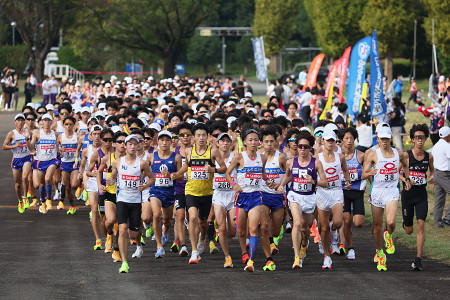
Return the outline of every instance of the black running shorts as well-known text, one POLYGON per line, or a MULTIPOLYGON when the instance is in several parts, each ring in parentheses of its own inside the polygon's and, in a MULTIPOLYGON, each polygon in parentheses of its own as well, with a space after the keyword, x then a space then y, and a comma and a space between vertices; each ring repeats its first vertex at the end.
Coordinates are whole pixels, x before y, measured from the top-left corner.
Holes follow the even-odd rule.
POLYGON ((175 197, 175 201, 174 205, 176 209, 176 210, 181 209, 186 209, 186 195, 184 194, 176 194, 175 197))
POLYGON ((428 207, 427 192, 425 187, 423 188, 414 188, 408 191, 404 190, 402 191, 401 196, 402 208, 403 224, 408 227, 413 226, 414 212, 415 208, 416 219, 425 221, 427 216, 428 211, 428 207))
POLYGON ((212 195, 206 196, 198 196, 186 195, 186 205, 188 210, 192 207, 196 207, 198 210, 198 218, 201 220, 207 220, 210 213, 211 208, 212 204, 212 195))
POLYGON ((364 191, 356 190, 343 190, 344 197, 344 201, 343 210, 345 214, 345 212, 352 213, 353 210, 353 215, 365 215, 364 200, 364 191))
POLYGON ((120 201, 116 203, 116 209, 117 221, 119 225, 128 223, 129 227, 129 230, 135 231, 139 231, 141 223, 141 203, 131 203, 120 201))

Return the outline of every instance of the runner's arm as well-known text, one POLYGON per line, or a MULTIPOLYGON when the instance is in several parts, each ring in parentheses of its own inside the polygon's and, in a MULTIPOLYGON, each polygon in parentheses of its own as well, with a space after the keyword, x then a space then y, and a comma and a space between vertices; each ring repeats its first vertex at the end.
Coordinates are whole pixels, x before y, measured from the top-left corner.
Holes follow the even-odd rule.
POLYGON ((363 168, 362 179, 363 180, 370 178, 375 175, 377 174, 377 169, 375 168, 372 169, 372 164, 375 165, 375 157, 376 153, 377 152, 374 151, 370 152, 367 158, 364 162, 363 168))
POLYGON ((435 173, 434 164, 434 158, 430 152, 429 157, 429 168, 430 172, 429 181, 430 183, 434 184, 434 177, 435 173))
POLYGON ((171 179, 174 180, 183 180, 184 178, 184 172, 185 174, 188 170, 188 164, 190 156, 190 149, 186 149, 185 154, 185 158, 186 156, 185 162, 182 166, 176 173, 172 173, 171 175, 171 179))
POLYGON ((405 183, 405 189, 408 190, 411 188, 411 181, 409 178, 409 168, 406 162, 404 152, 400 152, 399 155, 400 161, 402 164, 402 168, 405 175, 406 180, 405 183))
POLYGON ((116 179, 118 174, 117 165, 119 160, 115 160, 112 165, 112 170, 111 175, 110 177, 106 179, 106 183, 111 186, 112 185, 116 182, 116 179))
POLYGON ((205 170, 206 172, 224 174, 227 170, 227 168, 219 151, 216 147, 215 149, 212 150, 212 154, 213 162, 217 162, 219 164, 219 168, 216 169, 215 166, 205 166, 205 170))
POLYGON ((316 159, 315 162, 316 171, 317 173, 321 179, 320 181, 317 181, 317 186, 323 187, 326 188, 328 187, 328 183, 326 177, 321 161, 318 159, 316 159))
POLYGON ((4 150, 8 150, 16 148, 19 146, 17 143, 14 146, 10 145, 12 141, 13 138, 12 137, 13 132, 11 130, 7 135, 3 143, 3 145, 2 149, 4 150))
POLYGON ((90 163, 86 172, 86 175, 89 177, 96 177, 97 173, 101 173, 102 172, 98 172, 99 168, 97 171, 92 171, 94 168, 97 163, 98 165, 99 155, 97 151, 95 151, 92 155, 91 160, 90 158, 90 163))
POLYGON ((290 160, 286 162, 286 172, 282 179, 282 180, 279 185, 275 187, 278 192, 282 192, 284 190, 284 186, 290 182, 292 178, 292 167, 293 161, 291 158, 290 160))
POLYGON ((345 157, 343 154, 339 154, 340 158, 342 171, 345 179, 345 185, 348 191, 349 190, 351 189, 351 184, 350 177, 349 173, 348 168, 345 157))

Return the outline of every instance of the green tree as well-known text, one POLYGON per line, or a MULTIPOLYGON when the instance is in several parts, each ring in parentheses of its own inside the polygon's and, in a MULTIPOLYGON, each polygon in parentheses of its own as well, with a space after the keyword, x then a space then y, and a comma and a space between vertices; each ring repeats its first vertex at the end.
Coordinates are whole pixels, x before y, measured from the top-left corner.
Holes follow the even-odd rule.
POLYGON ((277 72, 278 70, 278 64, 277 55, 282 49, 284 45, 288 42, 295 30, 295 25, 293 21, 294 17, 297 13, 299 4, 299 0, 255 0, 255 14, 253 28, 254 34, 256 37, 263 36, 264 38, 265 55, 271 58, 271 65, 272 71, 277 72))
POLYGON ((203 66, 203 70, 206 75, 207 69, 208 65, 220 62, 221 48, 221 42, 220 37, 215 36, 211 37, 195 36, 190 39, 189 45, 186 52, 187 58, 191 64, 203 66))
POLYGON ((360 28, 359 21, 361 18, 361 12, 367 0, 343 0, 339 1, 331 0, 304 0, 304 5, 308 13, 317 36, 317 41, 322 50, 327 56, 339 58, 348 46, 352 46, 364 36, 360 28))
POLYGON ((413 29, 413 25, 414 17, 412 11, 414 0, 406 0, 402 1, 392 0, 368 0, 363 12, 363 16, 359 23, 363 32, 368 36, 376 28, 380 57, 386 57, 385 73, 388 78, 388 82, 391 82, 393 78, 393 56, 404 48, 408 44, 406 40, 409 31, 413 29))

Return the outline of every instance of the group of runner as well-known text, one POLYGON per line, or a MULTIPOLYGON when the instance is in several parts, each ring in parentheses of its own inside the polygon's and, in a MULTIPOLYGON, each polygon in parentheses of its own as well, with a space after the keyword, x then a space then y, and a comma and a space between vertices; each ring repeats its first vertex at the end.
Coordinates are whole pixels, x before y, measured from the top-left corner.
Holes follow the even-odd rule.
POLYGON ((401 193, 404 229, 410 234, 413 230, 414 208, 418 222, 417 257, 412 265, 415 270, 422 270, 421 257, 425 239, 424 222, 427 216, 427 181, 434 181, 433 156, 423 150, 430 131, 425 124, 414 125, 409 133, 415 147, 405 153, 392 146, 392 131, 387 123, 376 125, 376 145, 364 152, 354 149, 358 134, 354 127, 339 127, 328 121, 319 121, 313 132, 299 117, 290 118, 279 109, 271 108, 263 110, 251 98, 251 94, 225 94, 213 79, 202 81, 178 79, 157 82, 150 78, 147 82, 123 82, 115 95, 99 97, 95 106, 75 103, 63 93, 60 97, 61 102, 44 106, 27 105, 14 119, 15 127, 6 137, 2 148, 13 152, 12 166, 19 213, 24 213, 27 208, 38 206, 42 215, 55 208, 52 201, 57 201, 56 208, 72 215, 76 213, 75 198, 83 199, 90 208, 90 220, 95 238, 94 249, 111 253, 114 262, 122 262, 119 272, 128 273, 128 240, 137 247, 131 258, 142 258, 144 237, 154 237, 156 244, 155 259, 164 257, 173 220, 174 234, 171 250, 182 257, 189 255, 186 237, 187 228, 191 245, 189 264, 197 264, 204 254, 209 239, 210 254, 219 252, 217 241, 225 257, 224 268, 233 268, 229 249, 230 239, 238 239, 245 271, 253 272, 256 250, 260 242, 267 262, 263 267, 264 271, 276 271, 274 255, 279 252, 278 241, 292 229, 293 269, 303 268, 311 235, 324 256, 322 269, 332 269, 332 253, 354 260, 356 255, 352 240, 352 226, 362 227, 365 219, 364 196, 367 180, 370 185, 370 194, 376 250, 374 260, 379 271, 386 271, 386 255, 395 253, 393 239, 398 203, 401 193), (147 93, 150 100, 142 102, 141 93, 147 93), (103 246, 102 232, 106 240, 103 246))

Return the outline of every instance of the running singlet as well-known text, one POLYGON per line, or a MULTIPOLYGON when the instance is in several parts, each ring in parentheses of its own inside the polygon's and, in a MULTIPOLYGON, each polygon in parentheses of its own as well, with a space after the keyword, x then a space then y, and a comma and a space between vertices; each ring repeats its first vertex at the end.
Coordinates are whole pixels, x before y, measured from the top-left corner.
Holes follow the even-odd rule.
MULTIPOLYGON (((185 192, 185 186, 188 178, 187 173, 184 173, 184 179, 182 180, 177 180, 175 183, 175 190, 176 194, 184 194, 185 192)), ((175 153, 179 154, 181 156, 182 160, 182 165, 186 164, 185 163, 185 161, 184 152, 182 155, 180 152, 180 146, 177 146, 175 150, 175 153)), ((152 149, 149 150, 152 151, 152 149)))
POLYGON ((37 155, 36 153, 37 160, 42 161, 48 161, 56 158, 57 156, 56 145, 56 138, 55 133, 52 129, 49 135, 45 134, 43 130, 41 128, 40 133, 40 138, 37 144, 37 155))
POLYGON ((211 155, 212 147, 209 145, 206 150, 202 155, 199 155, 196 150, 196 146, 194 145, 191 152, 190 159, 188 167, 188 180, 185 187, 185 194, 196 196, 208 196, 213 194, 212 182, 213 178, 212 174, 204 172, 204 166, 207 164, 211 166, 215 166, 214 165, 211 159, 211 155))
POLYGON ((310 175, 313 180, 317 182, 317 173, 315 167, 315 163, 316 157, 311 157, 309 164, 305 167, 301 166, 298 161, 298 157, 294 157, 292 167, 292 176, 291 181, 290 190, 300 195, 310 195, 315 193, 316 189, 316 185, 306 180, 306 175, 310 175))
POLYGON ((166 169, 169 173, 173 173, 178 172, 175 165, 175 161, 176 153, 174 152, 171 153, 170 157, 163 159, 159 157, 159 152, 157 151, 153 154, 154 156, 152 166, 152 171, 154 174, 156 180, 154 184, 154 187, 169 189, 173 189, 174 184, 170 177, 165 177, 162 172, 166 169))
MULTIPOLYGON (((276 150, 275 149, 275 154, 273 158, 270 162, 268 160, 265 165, 265 170, 266 178, 273 182, 273 183, 277 184, 281 183, 283 177, 286 172, 280 169, 279 160, 280 152, 276 150)), ((263 181, 261 185, 261 190, 262 192, 275 194, 276 192, 275 190, 268 187, 265 181, 263 181)))
POLYGON ((66 132, 62 133, 61 143, 61 147, 64 147, 64 151, 62 154, 61 161, 64 162, 73 162, 75 161, 75 157, 78 144, 77 140, 77 136, 74 132, 71 139, 70 137, 70 139, 66 137, 66 132))
POLYGON ((57 121, 57 126, 56 130, 59 135, 60 135, 65 132, 65 129, 63 125, 62 126, 62 121, 57 121))
MULTIPOLYGON (((108 169, 105 165, 105 167, 102 171, 102 175, 101 182, 102 185, 106 186, 106 181, 108 173, 108 169)), ((99 156, 99 162, 101 162, 101 161, 105 155, 105 154, 100 147, 97 151, 99 156)))
POLYGON ((19 141, 21 144, 18 148, 15 148, 11 149, 14 158, 23 158, 30 155, 30 152, 27 146, 26 142, 25 137, 16 130, 15 129, 13 130, 14 136, 14 142, 11 143, 11 146, 15 146, 19 141))
MULTIPOLYGON (((358 161, 357 156, 357 150, 355 149, 354 153, 351 159, 346 161, 349 173, 351 184, 351 190, 365 190, 366 186, 366 180, 361 180, 363 169, 363 165, 358 161)), ((342 172, 341 173, 342 185, 342 189, 346 191, 345 184, 345 179, 342 172)))
POLYGON ((384 158, 382 154, 380 149, 376 149, 376 153, 377 155, 378 161, 375 167, 377 174, 373 178, 373 188, 397 189, 397 187, 399 180, 399 158, 398 151, 394 148, 392 148, 394 154, 394 158, 384 158))
MULTIPOLYGON (((107 178, 111 177, 112 167, 112 165, 115 160, 115 153, 110 153, 110 164, 111 165, 107 166, 107 173, 106 178, 107 178)), ((112 194, 116 194, 116 184, 112 184, 114 185, 106 185, 105 187, 107 192, 112 194)))
POLYGON ((426 173, 428 169, 429 165, 429 153, 424 152, 424 159, 421 161, 416 160, 411 150, 407 151, 409 158, 409 176, 411 181, 414 181, 414 185, 411 186, 411 190, 418 189, 425 189, 427 182, 427 177, 426 173))
MULTIPOLYGON (((227 181, 224 174, 214 173, 213 189, 219 191, 224 191, 226 192, 233 191, 231 184, 227 181)), ((231 163, 232 158, 234 157, 234 153, 230 152, 228 160, 225 163, 227 167, 228 168, 231 163)), ((231 175, 231 176, 234 181, 235 174, 235 173, 234 169, 231 175)), ((216 161, 216 170, 220 167, 216 161)))
POLYGON ((120 158, 120 163, 118 167, 117 190, 117 202, 138 203, 142 203, 141 193, 138 189, 140 183, 141 177, 141 172, 140 165, 141 159, 138 157, 136 157, 135 162, 131 165, 126 164, 125 156, 120 158))
POLYGON ((336 152, 334 152, 335 159, 334 162, 329 163, 325 162, 323 152, 318 155, 320 161, 322 162, 324 170, 328 184, 328 188, 326 189, 334 189, 338 188, 340 189, 342 185, 340 176, 341 174, 341 166, 339 154, 336 152))
POLYGON ((236 182, 242 189, 242 192, 246 193, 250 193, 262 190, 260 186, 261 186, 260 182, 262 178, 262 165, 263 167, 261 156, 258 152, 256 159, 252 160, 247 155, 246 151, 241 152, 244 160, 244 165, 242 169, 237 169, 236 182))
POLYGON ((83 143, 82 145, 82 149, 84 149, 90 145, 94 144, 93 143, 93 141, 88 138, 89 134, 86 133, 84 137, 83 143))
POLYGON ((86 134, 88 130, 88 128, 87 124, 83 123, 80 119, 80 121, 78 121, 79 125, 79 129, 78 133, 82 132, 86 134))
MULTIPOLYGON (((93 147, 92 145, 89 145, 87 149, 87 158, 85 167, 85 171, 86 173, 90 164, 90 159, 91 159, 94 152, 93 147)), ((97 171, 97 165, 94 165, 92 172, 97 171)), ((94 178, 96 181, 96 177, 89 177, 89 179, 94 178)))
MULTIPOLYGON (((142 191, 143 200, 147 200, 149 195, 149 192, 151 187, 149 187, 142 191)), ((144 185, 148 182, 149 178, 150 177, 145 176, 141 176, 140 184, 143 185, 144 185)), ((142 156, 143 157, 138 157, 142 160, 147 161, 148 156, 149 154, 148 152, 144 152, 142 156)))

